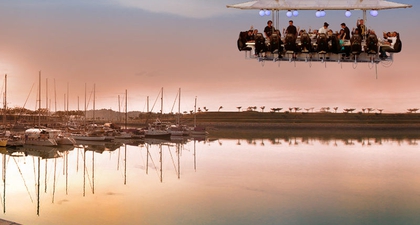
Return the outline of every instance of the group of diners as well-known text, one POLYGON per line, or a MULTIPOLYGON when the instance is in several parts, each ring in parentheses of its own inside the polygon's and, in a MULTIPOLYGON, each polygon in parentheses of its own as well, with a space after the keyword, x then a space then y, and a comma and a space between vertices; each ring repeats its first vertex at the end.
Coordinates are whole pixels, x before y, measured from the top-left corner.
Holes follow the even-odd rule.
POLYGON ((349 59, 351 55, 355 56, 364 52, 375 57, 378 53, 381 59, 388 58, 386 52, 400 52, 402 47, 399 33, 395 32, 383 32, 383 40, 379 40, 374 30, 367 29, 363 20, 357 20, 356 27, 350 30, 345 23, 340 23, 341 27, 340 31, 333 32, 333 30, 329 29, 329 25, 326 21, 321 28, 317 30, 301 30, 295 27, 292 20, 289 21, 289 26, 283 29, 283 39, 280 31, 272 26, 272 21, 269 20, 262 34, 252 27, 247 31, 240 32, 238 43, 238 49, 248 51, 254 50, 255 57, 264 57, 267 52, 274 54, 278 54, 278 58, 282 58, 285 52, 295 58, 297 53, 310 53, 315 52, 321 54, 333 53, 341 55, 349 59))

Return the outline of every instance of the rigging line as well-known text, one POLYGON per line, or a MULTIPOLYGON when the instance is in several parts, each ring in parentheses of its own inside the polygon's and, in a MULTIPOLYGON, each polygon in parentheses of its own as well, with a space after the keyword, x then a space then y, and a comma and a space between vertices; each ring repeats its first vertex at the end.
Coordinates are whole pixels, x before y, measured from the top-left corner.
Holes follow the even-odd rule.
POLYGON ((151 113, 153 110, 155 105, 156 105, 158 98, 159 100, 159 96, 160 96, 162 91, 160 90, 157 97, 156 98, 156 99, 150 111, 151 113))
POLYGON ((89 172, 87 168, 87 166, 85 166, 85 170, 89 184, 92 190, 92 183, 90 179, 89 172))
POLYGON ((17 166, 19 172, 22 178, 27 191, 30 197, 31 202, 33 203, 33 200, 28 187, 24 178, 23 175, 22 171, 20 169, 19 164, 18 166, 17 162, 15 158, 13 158, 15 163, 17 166))
POLYGON ((172 113, 175 105, 176 104, 179 93, 177 91, 177 94, 175 98, 174 102, 171 109, 170 113, 172 113))
POLYGON ((148 153, 150 157, 150 161, 151 160, 154 167, 157 173, 157 174, 159 178, 159 172, 156 166, 150 153, 150 150, 148 153))
POLYGON ((174 168, 177 173, 177 170, 174 160, 172 153, 168 145, 168 150, 170 154, 174 168))

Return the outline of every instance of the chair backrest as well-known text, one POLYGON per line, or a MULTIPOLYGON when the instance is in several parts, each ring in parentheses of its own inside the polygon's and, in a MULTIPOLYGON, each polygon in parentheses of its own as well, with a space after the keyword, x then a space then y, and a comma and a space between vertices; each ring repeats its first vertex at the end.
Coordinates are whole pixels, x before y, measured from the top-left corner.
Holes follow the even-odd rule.
POLYGON ((396 41, 396 42, 393 47, 394 49, 393 53, 394 52, 397 53, 401 52, 402 48, 402 43, 400 39, 398 37, 396 41))
POLYGON ((242 31, 239 33, 239 37, 237 41, 237 46, 239 51, 241 51, 246 47, 246 43, 247 33, 246 31, 242 31))
POLYGON ((329 50, 328 45, 328 39, 326 34, 322 33, 320 33, 317 39, 317 52, 325 51, 326 53, 329 50))
POLYGON ((292 34, 286 34, 285 38, 285 42, 284 45, 286 50, 289 51, 295 51, 296 49, 296 39, 294 35, 292 34))
POLYGON ((335 53, 339 53, 341 51, 341 47, 340 42, 336 34, 333 34, 330 39, 331 39, 331 52, 335 53))
POLYGON ((301 45, 301 50, 313 51, 312 50, 312 45, 311 40, 308 33, 305 32, 301 34, 301 39, 300 37, 301 45))
POLYGON ((273 33, 270 37, 270 45, 271 51, 273 51, 277 49, 279 49, 280 43, 280 39, 277 33, 273 33))
POLYGON ((370 53, 377 53, 378 51, 378 40, 376 35, 375 34, 371 34, 367 37, 366 42, 367 52, 370 53))
POLYGON ((265 39, 262 34, 263 33, 257 33, 255 41, 255 50, 257 54, 263 52, 261 51, 266 51, 265 39))

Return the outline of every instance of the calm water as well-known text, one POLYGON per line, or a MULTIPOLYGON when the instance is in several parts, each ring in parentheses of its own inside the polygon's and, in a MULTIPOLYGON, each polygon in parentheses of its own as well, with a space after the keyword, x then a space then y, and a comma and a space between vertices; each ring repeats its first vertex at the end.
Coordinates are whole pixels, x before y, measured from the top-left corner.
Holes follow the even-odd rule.
POLYGON ((291 224, 420 224, 420 139, 410 138, 313 138, 294 137, 233 139, 216 138, 209 140, 190 140, 184 143, 155 142, 123 144, 87 145, 73 148, 51 149, 22 149, 14 153, 9 149, 3 149, 1 165, 3 169, 1 187, 2 218, 24 224, 225 224, 291 224))

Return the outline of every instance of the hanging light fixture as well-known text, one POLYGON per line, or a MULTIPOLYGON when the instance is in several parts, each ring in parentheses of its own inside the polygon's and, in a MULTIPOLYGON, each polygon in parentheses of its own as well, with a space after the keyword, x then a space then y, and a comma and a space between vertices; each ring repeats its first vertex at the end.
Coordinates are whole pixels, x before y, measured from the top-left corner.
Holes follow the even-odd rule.
POLYGON ((292 18, 292 12, 289 10, 286 14, 286 16, 290 18, 291 16, 292 18))
POLYGON ((326 14, 324 10, 323 10, 319 13, 321 13, 321 17, 324 17, 326 14))
POLYGON ((348 9, 345 13, 346 18, 347 17, 350 17, 351 15, 351 13, 348 9))
POLYGON ((376 10, 371 10, 370 13, 371 16, 376 17, 378 15, 378 11, 376 10))
POLYGON ((294 10, 293 12, 293 16, 297 17, 299 14, 297 10, 294 10))
POLYGON ((265 14, 266 16, 270 16, 271 12, 270 10, 265 10, 265 14))
POLYGON ((316 15, 317 18, 321 17, 321 12, 318 10, 315 15, 316 15))
POLYGON ((260 10, 259 13, 260 16, 264 16, 265 14, 264 10, 260 10))

